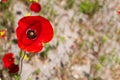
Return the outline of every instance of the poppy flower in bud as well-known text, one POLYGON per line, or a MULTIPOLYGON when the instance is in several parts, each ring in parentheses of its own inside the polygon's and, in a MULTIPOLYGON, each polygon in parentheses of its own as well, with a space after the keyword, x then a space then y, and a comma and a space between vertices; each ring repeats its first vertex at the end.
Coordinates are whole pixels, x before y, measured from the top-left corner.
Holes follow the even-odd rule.
POLYGON ((17 73, 19 70, 19 66, 13 63, 14 64, 12 64, 8 67, 9 73, 17 73))
POLYGON ((38 52, 41 50, 42 50, 43 46, 43 43, 46 43, 50 41, 53 37, 53 30, 52 26, 49 21, 45 18, 40 16, 26 16, 19 20, 18 24, 18 28, 16 30, 18 42, 18 46, 23 50, 29 52, 37 53, 38 52))
POLYGON ((4 38, 6 34, 6 30, 0 30, 0 38, 4 38))
POLYGON ((36 12, 36 13, 40 12, 41 8, 41 5, 37 2, 33 2, 30 6, 30 10, 36 12))
POLYGON ((3 56, 2 60, 4 67, 8 68, 10 65, 14 63, 14 57, 13 53, 7 53, 3 56))

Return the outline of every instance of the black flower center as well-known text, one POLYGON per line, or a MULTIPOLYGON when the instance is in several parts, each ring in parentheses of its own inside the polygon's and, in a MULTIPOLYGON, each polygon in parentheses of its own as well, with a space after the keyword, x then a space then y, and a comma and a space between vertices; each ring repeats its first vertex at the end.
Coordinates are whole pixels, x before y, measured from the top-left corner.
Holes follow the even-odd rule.
POLYGON ((37 35, 36 34, 34 30, 28 30, 27 33, 27 37, 30 39, 35 39, 37 35))

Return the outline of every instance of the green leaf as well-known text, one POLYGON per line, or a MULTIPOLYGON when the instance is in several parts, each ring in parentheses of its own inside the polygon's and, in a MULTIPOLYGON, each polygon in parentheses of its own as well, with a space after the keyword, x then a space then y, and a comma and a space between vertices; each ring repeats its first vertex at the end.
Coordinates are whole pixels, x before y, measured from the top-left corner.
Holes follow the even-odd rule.
POLYGON ((60 39, 61 42, 64 43, 66 41, 65 38, 66 37, 61 36, 60 39))
POLYGON ((108 38, 105 34, 102 38, 101 43, 104 44, 108 39, 108 38))
POLYGON ((102 56, 100 56, 99 61, 102 65, 106 60, 108 58, 104 55, 102 56))
POLYGON ((20 80, 20 75, 16 75, 14 76, 15 80, 20 80))
POLYGON ((95 68, 97 71, 101 69, 102 65, 99 63, 95 65, 95 68))
POLYGON ((80 12, 81 12, 88 15, 92 15, 97 11, 99 10, 100 6, 99 2, 98 1, 98 0, 95 2, 93 2, 89 0, 85 0, 81 2, 79 6, 79 8, 80 12))
POLYGON ((1 25, 0 26, 0 30, 5 29, 5 27, 1 25))

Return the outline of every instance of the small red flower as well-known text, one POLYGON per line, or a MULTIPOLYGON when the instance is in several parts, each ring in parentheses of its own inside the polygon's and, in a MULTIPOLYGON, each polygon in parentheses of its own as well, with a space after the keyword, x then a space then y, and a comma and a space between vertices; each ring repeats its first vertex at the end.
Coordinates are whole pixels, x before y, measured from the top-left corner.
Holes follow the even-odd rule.
POLYGON ((120 14, 120 10, 118 10, 118 14, 120 14))
POLYGON ((4 65, 4 67, 8 68, 10 65, 14 63, 14 59, 13 55, 14 57, 13 53, 7 53, 3 56, 2 61, 4 65))
POLYGON ((39 3, 35 2, 33 2, 30 6, 31 11, 33 11, 37 13, 40 12, 41 8, 41 5, 39 3))
POLYGON ((16 30, 18 41, 18 46, 22 49, 26 51, 35 53, 40 51, 43 47, 42 43, 46 43, 50 41, 52 39, 53 35, 53 29, 49 21, 46 19, 40 16, 26 16, 28 17, 23 17, 23 18, 19 20, 18 24, 18 28, 16 30))
POLYGON ((6 3, 8 1, 6 0, 2 0, 3 3, 6 3))
POLYGON ((13 63, 14 64, 12 64, 8 67, 9 71, 9 73, 17 73, 19 70, 19 66, 13 63))

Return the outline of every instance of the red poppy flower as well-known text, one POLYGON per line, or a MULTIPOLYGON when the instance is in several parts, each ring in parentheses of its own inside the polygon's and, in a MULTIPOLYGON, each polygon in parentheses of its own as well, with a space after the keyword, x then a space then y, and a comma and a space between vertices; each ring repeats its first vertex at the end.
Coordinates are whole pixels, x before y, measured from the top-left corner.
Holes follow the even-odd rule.
POLYGON ((16 31, 18 40, 18 46, 22 49, 26 51, 35 53, 40 51, 41 50, 43 46, 42 43, 46 43, 50 41, 52 39, 53 35, 53 29, 49 21, 46 19, 40 16, 29 16, 25 17, 22 17, 24 18, 20 19, 18 23, 18 27, 16 31))
POLYGON ((7 0, 2 0, 3 3, 7 2, 7 0))
POLYGON ((33 2, 30 6, 31 11, 33 11, 37 13, 40 12, 41 8, 40 4, 36 2, 33 2))
POLYGON ((4 67, 8 68, 10 65, 14 63, 14 59, 13 55, 14 57, 13 53, 7 53, 3 56, 2 61, 4 65, 4 67))
POLYGON ((9 73, 17 73, 19 70, 19 66, 13 63, 14 64, 12 64, 8 67, 9 71, 9 73))

